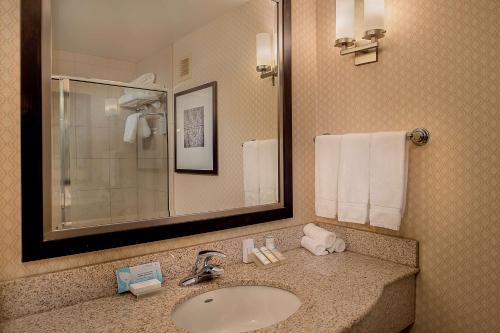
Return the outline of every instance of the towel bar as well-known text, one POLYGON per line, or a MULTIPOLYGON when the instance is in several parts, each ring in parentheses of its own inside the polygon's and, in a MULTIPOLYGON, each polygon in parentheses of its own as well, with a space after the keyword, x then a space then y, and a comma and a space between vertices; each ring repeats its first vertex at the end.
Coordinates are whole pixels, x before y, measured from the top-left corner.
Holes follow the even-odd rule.
MULTIPOLYGON (((415 145, 420 146, 426 145, 430 138, 430 133, 427 129, 423 128, 417 128, 412 131, 406 133, 406 139, 413 142, 415 145)), ((320 135, 331 135, 331 133, 324 133, 320 135)), ((313 137, 313 142, 315 142, 316 136, 314 139, 313 137)))

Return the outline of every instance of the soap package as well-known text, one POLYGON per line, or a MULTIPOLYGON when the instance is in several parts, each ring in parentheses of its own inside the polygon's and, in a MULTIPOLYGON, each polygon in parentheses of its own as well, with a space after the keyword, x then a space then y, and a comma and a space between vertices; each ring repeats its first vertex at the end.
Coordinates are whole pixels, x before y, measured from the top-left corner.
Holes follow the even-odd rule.
POLYGON ((145 264, 131 267, 126 267, 120 268, 116 270, 116 274, 118 289, 118 293, 123 293, 129 291, 129 284, 141 282, 153 279, 157 279, 161 282, 163 282, 162 274, 159 261, 145 264))

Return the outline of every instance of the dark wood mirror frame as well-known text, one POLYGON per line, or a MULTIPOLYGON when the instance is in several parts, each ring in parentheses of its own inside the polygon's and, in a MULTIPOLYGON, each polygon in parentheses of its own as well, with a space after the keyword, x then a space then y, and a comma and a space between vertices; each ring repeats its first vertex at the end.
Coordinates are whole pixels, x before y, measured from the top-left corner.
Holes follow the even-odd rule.
POLYGON ((175 224, 168 224, 61 239, 49 240, 44 239, 43 219, 47 213, 44 209, 44 188, 43 155, 44 149, 42 131, 42 47, 42 4, 43 0, 21 0, 21 156, 22 230, 22 261, 24 262, 148 242, 220 230, 293 217, 292 172, 292 130, 291 33, 291 0, 281 0, 282 8, 282 61, 281 76, 283 109, 282 114, 282 139, 283 193, 280 207, 253 212, 204 219, 175 224))

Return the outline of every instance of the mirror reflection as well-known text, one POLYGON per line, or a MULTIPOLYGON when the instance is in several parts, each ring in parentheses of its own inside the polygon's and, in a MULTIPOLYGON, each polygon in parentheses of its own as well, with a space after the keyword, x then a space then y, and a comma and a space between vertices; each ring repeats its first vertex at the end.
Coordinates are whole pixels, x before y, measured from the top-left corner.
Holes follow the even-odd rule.
POLYGON ((59 230, 164 218, 270 204, 280 202, 279 124, 278 35, 278 6, 273 0, 52 0, 52 81, 51 163, 52 175, 52 230, 59 230))

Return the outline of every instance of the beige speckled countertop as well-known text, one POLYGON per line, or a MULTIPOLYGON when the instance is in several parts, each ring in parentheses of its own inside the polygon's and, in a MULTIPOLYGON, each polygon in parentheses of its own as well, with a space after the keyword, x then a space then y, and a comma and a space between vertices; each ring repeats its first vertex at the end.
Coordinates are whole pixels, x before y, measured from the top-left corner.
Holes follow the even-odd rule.
MULTIPOLYGON (((401 281, 409 281, 404 288, 414 290, 414 277, 418 269, 351 252, 316 257, 303 249, 295 249, 285 253, 288 259, 287 264, 267 269, 257 269, 254 265, 238 264, 226 266, 225 276, 214 281, 185 288, 177 286, 178 278, 166 279, 162 293, 148 298, 137 300, 130 294, 102 298, 65 307, 4 322, 0 326, 1 332, 179 332, 170 319, 170 313, 177 304, 188 298, 206 291, 226 286, 243 285, 265 285, 279 287, 295 293, 300 299, 302 304, 298 311, 286 320, 260 331, 265 332, 326 332, 363 331, 363 329, 351 329, 363 321, 370 322, 371 314, 378 311, 383 317, 389 314, 377 310, 399 300, 390 300, 408 292, 409 298, 415 297, 412 290, 387 292, 391 285, 396 285, 401 281)), ((407 312, 405 319, 412 318, 414 310, 411 305, 414 299, 404 300, 409 309, 397 311, 407 312)))

